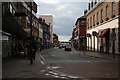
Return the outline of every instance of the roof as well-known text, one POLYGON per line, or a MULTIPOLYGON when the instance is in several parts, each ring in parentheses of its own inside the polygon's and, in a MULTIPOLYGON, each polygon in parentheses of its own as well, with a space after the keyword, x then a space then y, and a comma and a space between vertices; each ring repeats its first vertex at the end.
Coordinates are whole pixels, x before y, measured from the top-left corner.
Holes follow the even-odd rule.
POLYGON ((75 25, 77 24, 79 20, 87 19, 86 18, 86 16, 84 15, 80 17, 79 17, 76 22, 75 25))

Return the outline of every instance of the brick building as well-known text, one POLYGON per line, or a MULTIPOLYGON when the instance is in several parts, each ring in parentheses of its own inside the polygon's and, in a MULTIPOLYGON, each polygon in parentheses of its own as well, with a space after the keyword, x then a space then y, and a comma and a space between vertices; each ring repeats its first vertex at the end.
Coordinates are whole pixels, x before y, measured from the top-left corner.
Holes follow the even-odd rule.
POLYGON ((82 50, 84 46, 85 47, 86 47, 86 18, 85 16, 81 16, 81 17, 77 19, 76 23, 75 23, 78 36, 77 35, 78 48, 80 50, 82 50), (84 43, 85 45, 83 46, 84 43))
POLYGON ((112 42, 114 39, 115 43, 115 53, 119 53, 119 47, 118 42, 119 44, 118 31, 119 33, 118 26, 119 28, 118 19, 119 15, 118 14, 119 10, 118 8, 119 6, 117 1, 115 2, 116 1, 110 2, 103 2, 99 1, 97 2, 90 2, 88 8, 89 6, 88 10, 89 9, 86 15, 87 25, 87 35, 88 33, 87 42, 87 49, 93 51, 97 51, 109 53, 112 53, 112 49, 113 45, 112 42), (112 37, 112 33, 115 28, 115 34, 117 35, 113 36, 112 37))

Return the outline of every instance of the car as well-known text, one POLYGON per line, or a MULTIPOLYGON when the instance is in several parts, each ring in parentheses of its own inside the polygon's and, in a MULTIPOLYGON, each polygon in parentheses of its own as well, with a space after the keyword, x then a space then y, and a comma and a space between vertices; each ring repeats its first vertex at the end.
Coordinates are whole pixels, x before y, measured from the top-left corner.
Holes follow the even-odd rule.
POLYGON ((71 46, 70 45, 66 45, 65 47, 65 51, 71 51, 71 46))
POLYGON ((62 49, 64 47, 61 45, 60 44, 59 49, 62 49))

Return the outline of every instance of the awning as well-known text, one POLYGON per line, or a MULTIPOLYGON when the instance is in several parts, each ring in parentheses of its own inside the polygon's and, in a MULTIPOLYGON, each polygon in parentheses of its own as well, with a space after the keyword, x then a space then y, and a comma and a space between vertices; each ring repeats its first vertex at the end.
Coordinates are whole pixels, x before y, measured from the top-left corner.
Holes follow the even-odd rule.
POLYGON ((110 29, 111 28, 107 28, 103 30, 99 36, 101 38, 103 38, 105 35, 110 29))

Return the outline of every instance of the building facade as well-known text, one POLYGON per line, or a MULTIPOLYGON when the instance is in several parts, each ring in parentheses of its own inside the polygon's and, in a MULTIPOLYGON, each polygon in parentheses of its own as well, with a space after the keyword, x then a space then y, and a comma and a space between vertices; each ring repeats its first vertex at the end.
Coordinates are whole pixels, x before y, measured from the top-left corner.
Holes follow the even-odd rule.
POLYGON ((70 41, 71 41, 71 46, 76 49, 78 49, 78 30, 75 26, 75 28, 73 28, 72 35, 72 37, 70 41))
POLYGON ((1 31, 3 39, 2 38, 2 42, 3 46, 2 44, 3 51, 4 55, 3 53, 3 58, 9 56, 15 55, 17 54, 14 49, 15 49, 15 47, 19 45, 23 46, 27 45, 27 43, 31 40, 30 37, 31 36, 30 32, 32 31, 32 35, 33 41, 35 41, 36 42, 38 38, 39 31, 38 27, 39 29, 39 23, 38 23, 36 15, 37 11, 37 4, 35 2, 31 2, 31 5, 30 2, 2 2, 2 31, 1 31), (32 24, 32 27, 29 25, 32 24))
POLYGON ((75 23, 78 36, 77 37, 78 41, 77 39, 78 43, 78 48, 79 50, 83 50, 83 48, 86 49, 86 17, 85 16, 81 16, 81 17, 77 19, 76 23, 75 23))
POLYGON ((50 42, 53 43, 53 16, 51 15, 41 15, 40 18, 45 19, 45 23, 50 26, 50 33, 51 35, 50 42))
POLYGON ((58 35, 54 33, 53 34, 53 43, 54 47, 55 45, 59 45, 58 35))
POLYGON ((101 52, 112 53, 113 49, 114 46, 115 48, 115 53, 118 54, 119 54, 119 44, 118 46, 119 40, 118 35, 119 29, 118 31, 119 23, 118 25, 119 18, 118 20, 119 14, 118 15, 119 9, 119 3, 117 2, 103 2, 97 1, 99 2, 91 2, 90 1, 89 6, 88 10, 89 9, 86 15, 87 25, 87 49, 93 51, 97 51, 101 52), (113 40, 115 43, 115 45, 113 45, 113 40))

